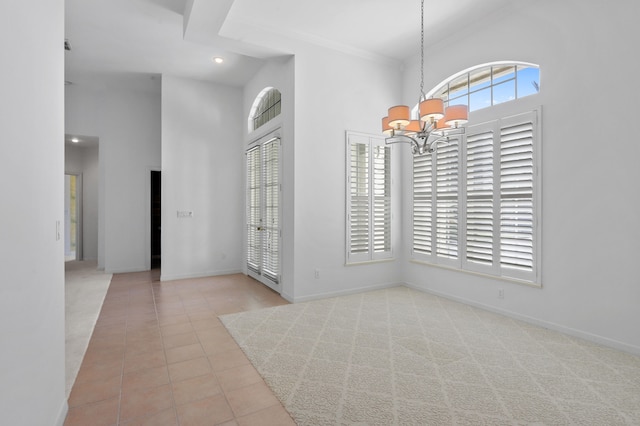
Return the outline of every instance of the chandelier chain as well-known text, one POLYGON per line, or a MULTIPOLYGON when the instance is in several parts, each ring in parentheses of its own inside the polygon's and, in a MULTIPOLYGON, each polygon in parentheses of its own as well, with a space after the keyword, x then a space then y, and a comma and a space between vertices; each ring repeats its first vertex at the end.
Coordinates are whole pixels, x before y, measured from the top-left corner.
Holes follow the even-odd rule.
POLYGON ((424 91, 424 0, 421 0, 421 80, 420 87, 421 97, 420 101, 426 99, 424 91))

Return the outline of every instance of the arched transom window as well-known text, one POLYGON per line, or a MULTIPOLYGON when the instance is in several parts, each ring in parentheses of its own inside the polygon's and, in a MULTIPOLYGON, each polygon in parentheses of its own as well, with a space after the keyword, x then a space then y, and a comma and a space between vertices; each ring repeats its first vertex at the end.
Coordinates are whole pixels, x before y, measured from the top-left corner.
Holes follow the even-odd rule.
POLYGON ((442 98, 446 106, 451 105, 467 105, 470 112, 538 93, 540 89, 540 74, 538 65, 524 62, 511 62, 501 61, 476 66, 457 73, 447 79, 427 94, 427 97, 442 98))
POLYGON ((257 129, 280 114, 281 112, 281 93, 276 89, 272 87, 267 87, 261 91, 259 95, 256 98, 251 109, 248 119, 248 129, 250 132, 257 129))

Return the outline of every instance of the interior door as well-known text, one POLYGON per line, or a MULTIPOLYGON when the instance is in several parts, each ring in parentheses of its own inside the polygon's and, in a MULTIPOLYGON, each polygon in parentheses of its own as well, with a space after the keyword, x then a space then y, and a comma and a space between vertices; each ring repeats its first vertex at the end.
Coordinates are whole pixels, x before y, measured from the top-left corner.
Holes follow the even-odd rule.
POLYGON ((246 153, 247 191, 246 211, 247 253, 247 264, 248 274, 276 291, 280 293, 280 257, 281 235, 280 219, 281 215, 280 150, 280 138, 273 134, 253 143, 246 153))

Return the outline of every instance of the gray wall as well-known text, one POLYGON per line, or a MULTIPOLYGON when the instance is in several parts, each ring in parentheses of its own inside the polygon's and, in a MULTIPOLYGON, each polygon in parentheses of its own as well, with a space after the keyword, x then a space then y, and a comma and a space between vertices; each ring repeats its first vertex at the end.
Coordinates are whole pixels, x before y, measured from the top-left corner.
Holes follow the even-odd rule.
POLYGON ((2 424, 43 426, 62 425, 67 409, 65 393, 64 262, 64 156, 63 152, 64 136, 64 61, 62 43, 64 36, 64 4, 62 0, 36 0, 31 2, 10 1, 0 3, 0 49, 7 60, 0 69, 0 126, 2 132, 0 147, 0 278, 0 409, 2 424))

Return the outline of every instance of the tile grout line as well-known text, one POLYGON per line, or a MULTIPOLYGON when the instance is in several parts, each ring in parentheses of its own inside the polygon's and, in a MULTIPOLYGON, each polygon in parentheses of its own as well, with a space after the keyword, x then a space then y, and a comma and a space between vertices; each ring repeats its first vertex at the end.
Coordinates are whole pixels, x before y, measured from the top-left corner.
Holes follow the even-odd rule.
POLYGON ((155 292, 153 284, 153 278, 151 275, 150 279, 151 295, 153 301, 154 311, 156 319, 156 325, 161 338, 162 344, 162 349, 164 357, 166 372, 168 380, 169 390, 171 396, 172 406, 174 414, 176 426, 178 426, 180 423, 177 410, 177 405, 174 394, 173 390, 173 386, 170 373, 169 372, 169 364, 166 352, 166 349, 164 340, 164 336, 161 329, 160 324, 156 300, 155 296, 155 292))

